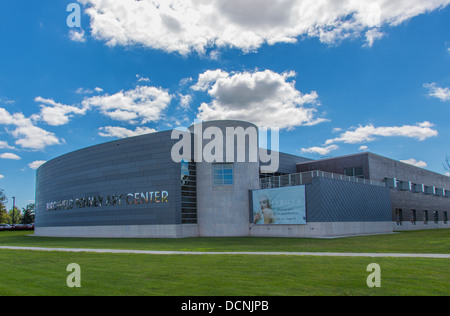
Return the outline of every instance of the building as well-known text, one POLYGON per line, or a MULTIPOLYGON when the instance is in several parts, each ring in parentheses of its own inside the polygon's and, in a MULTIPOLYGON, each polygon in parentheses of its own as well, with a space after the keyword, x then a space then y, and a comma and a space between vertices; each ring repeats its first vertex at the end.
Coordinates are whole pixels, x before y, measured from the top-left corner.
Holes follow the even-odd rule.
POLYGON ((35 236, 138 238, 172 238, 216 236, 324 237, 392 232, 393 228, 412 229, 406 223, 407 215, 415 210, 416 219, 414 228, 422 227, 419 218, 428 211, 429 227, 446 227, 449 202, 450 178, 372 154, 353 155, 317 161, 259 148, 258 128, 251 123, 239 121, 214 121, 195 125, 184 131, 166 131, 119 140, 79 150, 54 159, 41 166, 36 173, 36 213, 35 236), (436 213, 438 224, 433 223, 436 213), (414 193, 422 187, 424 192, 414 193), (267 173, 273 164, 276 168, 267 173))
POLYGON ((450 210, 450 178, 444 175, 436 173, 401 162, 371 153, 361 153, 351 155, 298 164, 297 171, 302 172, 316 170, 337 173, 362 179, 366 179, 383 182, 390 188, 392 221, 395 222, 394 230, 404 230, 438 228, 448 228, 448 214, 450 210))

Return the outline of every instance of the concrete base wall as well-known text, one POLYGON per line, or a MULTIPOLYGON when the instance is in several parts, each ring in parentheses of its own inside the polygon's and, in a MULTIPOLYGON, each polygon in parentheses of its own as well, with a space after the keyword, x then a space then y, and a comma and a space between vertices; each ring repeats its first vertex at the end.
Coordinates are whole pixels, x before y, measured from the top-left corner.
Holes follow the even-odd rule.
MULTIPOLYGON (((405 231, 431 229, 441 229, 450 228, 449 224, 429 222, 425 224, 422 222, 416 222, 416 226, 409 222, 403 222, 402 225, 398 225, 394 222, 316 222, 303 225, 255 225, 249 224, 247 233, 237 234, 234 232, 230 235, 230 227, 227 225, 216 225, 217 230, 213 236, 216 237, 236 237, 240 236, 244 237, 248 236, 253 237, 281 237, 304 238, 320 238, 357 235, 391 233, 395 231, 405 231)), ((209 237, 201 234, 198 225, 194 224, 190 225, 154 225, 132 226, 105 226, 83 227, 36 227, 34 235, 41 237, 67 237, 90 238, 176 238, 209 237)))
POLYGON ((250 228, 250 236, 259 237, 327 237, 346 236, 366 234, 393 233, 392 222, 317 222, 304 225, 252 225, 250 228))
POLYGON ((412 224, 411 222, 407 222, 403 221, 401 225, 399 225, 395 222, 393 222, 393 230, 396 231, 409 231, 416 230, 437 229, 443 229, 450 228, 450 224, 448 223, 449 222, 445 223, 442 221, 438 221, 440 222, 436 223, 433 221, 428 221, 428 224, 424 224, 423 221, 416 221, 416 224, 412 224))
POLYGON ((34 235, 42 237, 68 237, 91 238, 177 238, 198 237, 198 226, 194 224, 192 225, 153 225, 131 226, 103 226, 81 227, 36 227, 34 235))

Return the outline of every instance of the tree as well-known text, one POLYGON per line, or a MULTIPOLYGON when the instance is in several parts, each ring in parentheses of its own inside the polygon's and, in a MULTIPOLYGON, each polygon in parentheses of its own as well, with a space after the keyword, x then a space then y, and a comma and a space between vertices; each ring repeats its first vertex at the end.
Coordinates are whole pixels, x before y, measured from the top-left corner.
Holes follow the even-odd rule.
POLYGON ((14 224, 18 224, 21 222, 22 218, 22 213, 19 208, 15 207, 13 212, 13 209, 9 210, 7 213, 7 223, 11 225, 14 224), (13 215, 14 213, 14 222, 13 219, 13 215))
POLYGON ((30 203, 24 208, 22 213, 23 215, 21 222, 21 224, 30 224, 34 223, 34 218, 35 220, 34 213, 35 203, 30 203))
POLYGON ((0 224, 8 223, 7 222, 7 213, 6 208, 7 198, 5 194, 4 193, 3 189, 0 189, 0 224))

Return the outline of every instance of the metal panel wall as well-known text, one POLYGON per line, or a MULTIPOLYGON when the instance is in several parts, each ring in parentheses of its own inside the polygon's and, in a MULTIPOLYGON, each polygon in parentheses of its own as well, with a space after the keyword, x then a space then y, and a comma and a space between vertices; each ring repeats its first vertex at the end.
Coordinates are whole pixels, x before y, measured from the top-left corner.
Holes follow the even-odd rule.
POLYGON ((391 221, 391 211, 390 192, 388 188, 377 186, 325 178, 313 178, 312 183, 306 186, 307 222, 376 222, 391 221))
POLYGON ((36 227, 98 226, 123 225, 160 225, 181 224, 180 205, 180 164, 174 163, 171 158, 171 149, 176 140, 171 140, 171 132, 167 131, 119 140, 83 149, 57 158, 43 165, 37 170, 36 187, 36 227), (105 206, 105 200, 103 206, 65 209, 47 211, 47 203, 99 196, 104 197, 123 194, 121 205, 113 205, 105 206), (137 205, 129 205, 125 199, 128 193, 167 191, 169 194, 167 203, 145 203, 137 205))

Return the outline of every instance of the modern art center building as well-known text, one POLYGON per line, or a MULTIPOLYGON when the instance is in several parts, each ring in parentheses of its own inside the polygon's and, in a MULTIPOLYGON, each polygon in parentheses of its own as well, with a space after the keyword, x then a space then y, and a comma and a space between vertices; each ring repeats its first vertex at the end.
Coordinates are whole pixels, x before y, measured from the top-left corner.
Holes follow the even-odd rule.
POLYGON ((258 128, 250 123, 239 121, 214 121, 195 125, 184 131, 166 131, 119 140, 79 150, 51 160, 36 170, 36 213, 35 232, 36 236, 131 238, 174 238, 208 236, 266 236, 289 237, 324 237, 361 234, 387 233, 397 229, 440 228, 447 227, 447 213, 450 209, 450 178, 377 155, 366 153, 315 161, 305 158, 259 148, 258 128))

